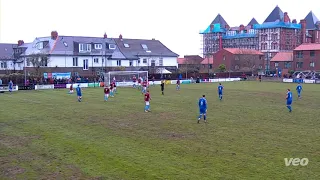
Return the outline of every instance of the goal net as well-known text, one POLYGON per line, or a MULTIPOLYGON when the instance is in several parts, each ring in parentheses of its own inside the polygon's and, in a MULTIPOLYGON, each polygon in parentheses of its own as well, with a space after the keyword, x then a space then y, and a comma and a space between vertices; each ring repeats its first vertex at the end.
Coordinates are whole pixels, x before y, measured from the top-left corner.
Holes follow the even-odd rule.
POLYGON ((115 81, 117 86, 132 86, 133 84, 133 77, 136 77, 137 82, 139 78, 142 78, 144 80, 142 81, 147 80, 148 82, 148 71, 111 71, 107 73, 104 73, 104 82, 105 86, 108 85, 110 85, 111 82, 115 81))

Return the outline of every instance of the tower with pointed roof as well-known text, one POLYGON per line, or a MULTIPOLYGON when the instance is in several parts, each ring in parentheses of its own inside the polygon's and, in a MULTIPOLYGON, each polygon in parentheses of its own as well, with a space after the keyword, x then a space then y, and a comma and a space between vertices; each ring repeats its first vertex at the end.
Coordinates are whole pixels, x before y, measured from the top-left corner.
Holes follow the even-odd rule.
POLYGON ((305 28, 303 32, 305 32, 305 34, 303 34, 303 38, 302 39, 303 43, 320 43, 320 22, 318 18, 316 16, 311 10, 304 19, 305 23, 305 28))

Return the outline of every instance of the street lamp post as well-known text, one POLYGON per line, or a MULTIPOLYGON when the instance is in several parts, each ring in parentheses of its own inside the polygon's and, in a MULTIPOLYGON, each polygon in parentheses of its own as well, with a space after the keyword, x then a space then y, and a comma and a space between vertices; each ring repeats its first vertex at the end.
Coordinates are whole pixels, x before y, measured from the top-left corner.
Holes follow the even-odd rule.
POLYGON ((150 72, 149 66, 150 68, 150 63, 149 65, 151 56, 150 54, 153 53, 149 50, 148 50, 145 52, 149 54, 148 61, 148 76, 150 72))

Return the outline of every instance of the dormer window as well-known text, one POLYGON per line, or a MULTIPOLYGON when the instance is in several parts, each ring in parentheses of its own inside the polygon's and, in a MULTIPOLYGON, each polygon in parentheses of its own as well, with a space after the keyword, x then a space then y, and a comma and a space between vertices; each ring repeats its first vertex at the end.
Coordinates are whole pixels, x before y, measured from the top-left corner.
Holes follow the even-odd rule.
POLYGON ((114 44, 109 44, 109 49, 112 50, 116 49, 116 45, 114 44))
POLYGON ((124 47, 127 48, 131 47, 129 45, 129 44, 124 43, 124 47))
POLYGON ((148 48, 146 44, 141 44, 141 45, 144 50, 148 50, 148 48))
POLYGON ((79 44, 79 52, 91 52, 91 44, 79 44))
POLYGON ((39 50, 43 49, 43 42, 38 42, 36 45, 37 49, 39 49, 39 50))
POLYGON ((94 45, 95 49, 102 49, 102 44, 96 44, 94 45))

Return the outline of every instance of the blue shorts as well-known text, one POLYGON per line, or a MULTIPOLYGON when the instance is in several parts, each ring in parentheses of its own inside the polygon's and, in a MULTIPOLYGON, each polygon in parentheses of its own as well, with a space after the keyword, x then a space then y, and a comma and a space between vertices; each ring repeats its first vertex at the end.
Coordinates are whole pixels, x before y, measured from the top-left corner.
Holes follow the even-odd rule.
POLYGON ((82 93, 77 93, 77 96, 82 96, 82 93))
POLYGON ((286 104, 289 105, 293 104, 292 103, 292 100, 287 100, 286 104))
POLYGON ((218 94, 221 95, 222 95, 222 91, 220 92, 219 90, 218 94))
POLYGON ((206 113, 206 109, 200 109, 200 114, 205 114, 206 113))

